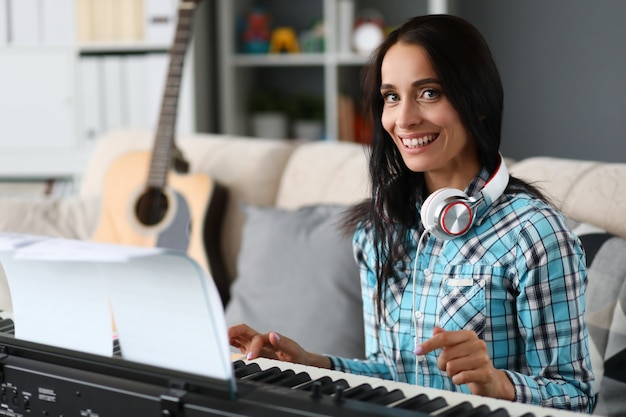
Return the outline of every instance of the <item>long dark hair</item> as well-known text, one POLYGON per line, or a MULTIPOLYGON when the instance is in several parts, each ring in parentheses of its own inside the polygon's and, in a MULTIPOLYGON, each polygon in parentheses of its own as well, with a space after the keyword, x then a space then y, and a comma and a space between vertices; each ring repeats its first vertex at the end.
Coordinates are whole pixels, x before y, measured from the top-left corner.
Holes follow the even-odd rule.
MULTIPOLYGON (((380 93, 382 62, 388 50, 397 43, 402 43, 421 46, 426 51, 441 84, 443 94, 458 113, 463 124, 475 142, 480 163, 492 174, 498 166, 503 108, 503 90, 500 76, 487 43, 478 30, 468 22, 458 17, 449 15, 426 15, 412 18, 390 34, 372 55, 362 74, 365 111, 372 124, 372 133, 369 160, 369 172, 371 179, 371 197, 351 210, 346 223, 349 231, 364 220, 371 226, 376 254, 376 266, 378 293, 376 302, 378 318, 382 317, 382 295, 386 289, 388 279, 396 275, 392 264, 403 255, 401 241, 411 229, 419 227, 419 215, 416 208, 419 199, 425 198, 424 173, 410 171, 406 166, 394 142, 382 125, 383 99, 380 93)), ((511 176, 507 191, 524 190, 543 198, 539 190, 511 176)))

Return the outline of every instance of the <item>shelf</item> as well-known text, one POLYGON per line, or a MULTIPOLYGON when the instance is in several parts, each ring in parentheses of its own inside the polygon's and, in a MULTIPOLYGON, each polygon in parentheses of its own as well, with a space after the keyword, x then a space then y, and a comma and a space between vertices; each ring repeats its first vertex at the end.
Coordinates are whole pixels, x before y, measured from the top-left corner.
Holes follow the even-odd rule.
MULTIPOLYGON (((306 2, 296 2, 285 0, 265 0, 257 3, 250 0, 219 0, 218 5, 218 29, 220 72, 220 120, 222 133, 254 136, 250 122, 252 118, 249 109, 252 98, 268 91, 275 92, 277 99, 289 100, 300 95, 313 95, 324 99, 324 133, 322 137, 327 140, 342 140, 340 133, 348 140, 356 140, 347 127, 360 120, 358 104, 361 100, 360 81, 360 70, 369 60, 369 54, 352 53, 350 28, 360 12, 367 9, 376 8, 385 16, 385 27, 392 27, 405 21, 409 16, 441 11, 447 8, 446 0, 387 0, 383 3, 372 0, 310 0, 306 2), (246 15, 257 4, 261 4, 270 15, 270 32, 279 27, 292 27, 300 39, 311 26, 311 22, 321 17, 324 23, 324 52, 288 54, 245 54, 239 41, 246 15)), ((282 113, 292 113, 290 107, 282 113)))
POLYGON ((326 58, 325 54, 319 53, 300 53, 298 54, 236 54, 233 58, 233 65, 241 67, 251 67, 274 66, 297 66, 320 65, 324 65, 326 58))
POLYGON ((78 44, 77 48, 80 54, 91 54, 114 53, 124 53, 147 52, 168 52, 170 48, 170 44, 141 42, 130 42, 96 42, 82 43, 78 44))
POLYGON ((367 63, 368 59, 369 59, 369 55, 356 54, 352 53, 340 53, 338 54, 334 54, 329 56, 329 61, 339 65, 354 65, 361 66, 367 63))
MULTIPOLYGON (((42 6, 44 2, 15 0, 12 4, 19 5, 27 18, 4 26, 8 35, 0 43, 0 110, 4 117, 0 132, 0 177, 6 179, 39 179, 78 178, 84 169, 91 150, 99 138, 108 131, 121 128, 154 129, 158 127, 159 107, 162 103, 174 33, 171 19, 166 19, 168 27, 144 28, 142 37, 128 35, 121 25, 110 25, 111 33, 98 32, 97 37, 92 17, 108 28, 114 14, 100 15, 93 10, 76 18, 81 5, 91 4, 113 9, 113 4, 126 18, 130 7, 141 5, 143 0, 81 2, 62 0, 64 8, 54 9, 54 14, 42 6), (43 15, 56 21, 55 32, 38 33, 43 15), (82 36, 78 26, 86 29, 90 36, 82 36)), ((202 65, 211 52, 206 46, 208 21, 213 18, 207 6, 202 6, 204 11, 194 14, 194 31, 185 59, 179 95, 176 128, 177 133, 198 132, 198 120, 207 121, 205 101, 208 73, 202 65), (201 42, 203 48, 194 48, 201 42)), ((173 1, 171 16, 175 16, 177 1, 173 1)), ((135 23, 144 21, 142 15, 136 15, 135 23)))
POLYGON ((29 179, 35 180, 58 179, 71 179, 83 172, 89 154, 84 150, 51 149, 34 151, 30 150, 9 150, 5 149, 0 156, 0 178, 4 180, 29 179))
POLYGON ((359 54, 349 53, 340 53, 336 54, 330 53, 302 53, 300 54, 237 54, 233 56, 233 65, 239 67, 253 67, 276 66, 296 66, 319 65, 331 64, 332 65, 363 65, 368 61, 368 56, 359 54))

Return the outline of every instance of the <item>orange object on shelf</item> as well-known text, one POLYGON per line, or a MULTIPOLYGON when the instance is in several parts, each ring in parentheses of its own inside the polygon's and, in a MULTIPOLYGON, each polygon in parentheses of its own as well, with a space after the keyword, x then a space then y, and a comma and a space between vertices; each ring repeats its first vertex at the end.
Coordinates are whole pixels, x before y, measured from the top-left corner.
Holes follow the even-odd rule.
POLYGON ((283 52, 294 53, 298 53, 300 50, 298 42, 296 33, 294 29, 289 27, 277 27, 272 33, 270 44, 269 53, 279 53, 283 52))

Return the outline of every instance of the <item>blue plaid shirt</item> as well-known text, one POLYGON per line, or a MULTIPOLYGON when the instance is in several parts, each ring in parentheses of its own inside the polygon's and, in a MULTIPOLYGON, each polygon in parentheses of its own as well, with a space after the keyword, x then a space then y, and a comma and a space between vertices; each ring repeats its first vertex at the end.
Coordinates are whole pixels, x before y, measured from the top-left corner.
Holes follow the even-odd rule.
MULTIPOLYGON (((436 325, 448 330, 471 329, 485 342, 495 368, 505 370, 514 384, 516 401, 549 407, 591 412, 594 404, 593 381, 584 316, 584 291, 587 279, 584 254, 579 241, 569 230, 559 212, 544 202, 523 193, 504 195, 477 215, 475 224, 466 235, 452 240, 442 241, 429 234, 425 236, 416 261, 416 249, 424 227, 412 231, 404 240, 405 258, 396 262, 397 278, 390 279, 384 298, 382 326, 377 325, 374 301, 376 296, 375 252, 373 248, 372 231, 367 225, 360 227, 354 235, 354 254, 360 267, 366 339, 366 360, 331 357, 335 369, 351 373, 372 376, 453 391, 470 392, 466 385, 457 386, 436 364, 440 350, 418 357, 412 352, 417 344, 430 338, 436 325), (413 294, 413 262, 417 262, 416 290, 413 294)), ((484 169, 464 191, 473 196, 484 184, 489 175, 484 169)))

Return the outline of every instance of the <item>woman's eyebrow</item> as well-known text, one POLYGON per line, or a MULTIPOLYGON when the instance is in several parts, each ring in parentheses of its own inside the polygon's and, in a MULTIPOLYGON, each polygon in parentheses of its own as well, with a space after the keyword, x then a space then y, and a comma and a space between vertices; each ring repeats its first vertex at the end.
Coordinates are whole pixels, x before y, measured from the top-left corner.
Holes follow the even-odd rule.
MULTIPOLYGON (((435 78, 426 78, 424 79, 418 80, 412 83, 412 87, 419 87, 423 85, 435 83, 436 84, 441 84, 439 80, 435 78)), ((385 84, 381 84, 380 89, 383 90, 390 89, 394 89, 394 85, 393 84, 383 83, 385 84)))

